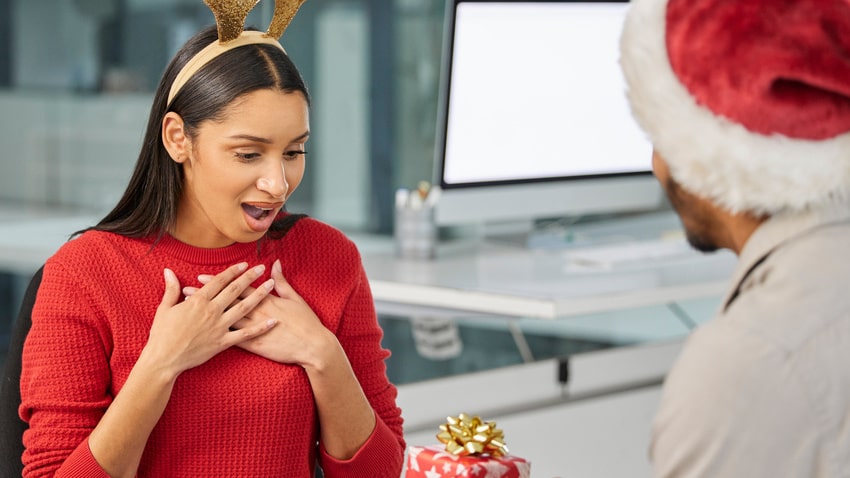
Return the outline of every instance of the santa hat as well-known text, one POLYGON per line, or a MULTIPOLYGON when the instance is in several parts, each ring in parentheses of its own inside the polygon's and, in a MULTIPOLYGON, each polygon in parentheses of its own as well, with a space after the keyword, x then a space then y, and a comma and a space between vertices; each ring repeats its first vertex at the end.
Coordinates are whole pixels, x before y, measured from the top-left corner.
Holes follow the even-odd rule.
POLYGON ((850 199, 850 0, 633 0, 621 38, 621 61, 633 114, 667 163, 672 177, 690 192, 709 199, 731 212, 773 213, 801 210, 850 199))

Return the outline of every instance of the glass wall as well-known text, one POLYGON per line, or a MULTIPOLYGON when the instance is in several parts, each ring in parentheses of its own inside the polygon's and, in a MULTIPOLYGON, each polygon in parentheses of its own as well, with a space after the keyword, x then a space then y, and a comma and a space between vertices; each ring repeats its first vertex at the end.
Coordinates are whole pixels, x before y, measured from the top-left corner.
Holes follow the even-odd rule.
MULTIPOLYGON (((179 47, 199 29, 215 22, 203 0, 0 0, 0 221, 15 221, 34 216, 81 213, 99 217, 113 206, 125 188, 137 156, 154 91, 166 64, 179 47)), ((347 231, 389 234, 392 229, 393 190, 431 178, 444 7, 445 0, 307 0, 281 41, 306 79, 312 94, 310 155, 305 179, 289 204, 290 211, 307 213, 347 231)), ((8 343, 8 332, 28 275, 0 268, 0 358, 8 343)), ((262 0, 250 15, 247 24, 264 30, 270 22, 275 2, 262 0)))

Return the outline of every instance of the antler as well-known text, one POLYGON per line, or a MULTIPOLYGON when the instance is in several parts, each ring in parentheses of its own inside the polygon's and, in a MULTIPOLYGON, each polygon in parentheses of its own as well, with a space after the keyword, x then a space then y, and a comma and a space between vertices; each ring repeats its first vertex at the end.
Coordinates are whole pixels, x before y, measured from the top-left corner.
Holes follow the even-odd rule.
POLYGON ((224 43, 236 39, 243 31, 245 22, 249 13, 260 0, 203 0, 214 14, 218 30, 219 42, 224 43))
MULTIPOLYGON (((214 14, 218 29, 219 42, 224 43, 236 39, 243 31, 245 22, 249 13, 260 0, 203 0, 214 14)), ((307 0, 275 0, 275 8, 272 20, 266 34, 271 38, 279 39, 282 35, 301 6, 307 0)))
POLYGON ((267 34, 271 37, 278 39, 280 38, 301 6, 307 0, 275 0, 275 9, 272 21, 268 29, 267 34))

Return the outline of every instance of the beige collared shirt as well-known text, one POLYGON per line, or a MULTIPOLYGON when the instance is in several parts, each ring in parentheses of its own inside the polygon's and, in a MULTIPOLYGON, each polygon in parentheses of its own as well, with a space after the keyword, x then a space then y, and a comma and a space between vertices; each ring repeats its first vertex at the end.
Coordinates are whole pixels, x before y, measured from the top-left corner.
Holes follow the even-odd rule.
POLYGON ((843 204, 807 213, 773 217, 757 229, 741 252, 729 292, 717 317, 696 330, 688 339, 682 353, 665 381, 660 408, 654 420, 650 453, 655 477, 850 477, 850 205, 843 204))

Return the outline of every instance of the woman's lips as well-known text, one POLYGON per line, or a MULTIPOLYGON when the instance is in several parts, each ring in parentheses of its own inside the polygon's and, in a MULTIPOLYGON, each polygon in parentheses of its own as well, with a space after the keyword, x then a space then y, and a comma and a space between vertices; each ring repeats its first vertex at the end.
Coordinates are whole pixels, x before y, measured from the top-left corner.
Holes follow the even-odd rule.
POLYGON ((242 208, 244 213, 246 222, 250 228, 256 232, 265 232, 270 228, 276 216, 277 211, 283 206, 282 202, 271 203, 265 202, 247 202, 242 204, 242 208))
POLYGON ((265 209, 274 209, 282 207, 284 203, 283 201, 271 202, 256 202, 253 201, 249 202, 245 202, 244 204, 252 205, 252 206, 265 209))

